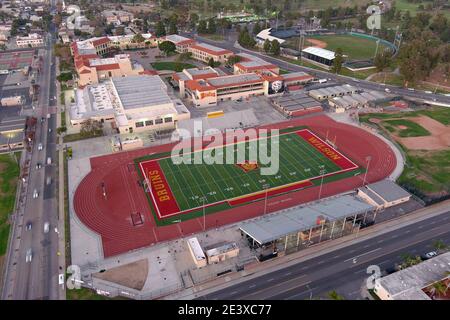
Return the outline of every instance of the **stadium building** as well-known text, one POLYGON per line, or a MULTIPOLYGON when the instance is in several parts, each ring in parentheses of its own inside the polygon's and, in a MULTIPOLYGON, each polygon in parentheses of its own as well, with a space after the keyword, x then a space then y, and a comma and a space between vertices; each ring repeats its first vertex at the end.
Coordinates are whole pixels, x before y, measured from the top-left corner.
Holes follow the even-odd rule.
POLYGON ((313 63, 318 64, 323 67, 330 68, 333 64, 335 57, 335 52, 325 49, 317 47, 308 47, 302 50, 302 54, 305 59, 307 59, 313 63))
POLYGON ((332 198, 328 198, 321 201, 303 206, 290 208, 263 218, 244 223, 239 227, 242 237, 248 241, 249 246, 255 250, 257 254, 257 258, 261 261, 283 254, 294 252, 323 241, 338 238, 356 232, 368 221, 374 218, 376 207, 367 203, 362 199, 354 195, 345 195, 332 198))
POLYGON ((82 124, 88 120, 94 120, 103 123, 111 123, 111 127, 122 133, 130 133, 148 130, 158 130, 175 129, 177 121, 190 118, 190 112, 179 99, 173 100, 168 96, 166 86, 159 76, 139 75, 140 76, 114 77, 98 85, 90 85, 75 91, 75 104, 71 106, 69 112, 71 125, 76 128, 80 128, 82 124))

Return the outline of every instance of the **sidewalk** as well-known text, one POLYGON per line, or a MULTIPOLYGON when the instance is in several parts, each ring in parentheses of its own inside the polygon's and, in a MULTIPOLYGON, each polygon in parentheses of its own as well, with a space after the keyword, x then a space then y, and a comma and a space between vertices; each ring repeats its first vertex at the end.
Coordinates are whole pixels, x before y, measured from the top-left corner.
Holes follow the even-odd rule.
POLYGON ((450 206, 450 199, 432 206, 421 209, 409 214, 374 226, 363 230, 358 233, 330 241, 324 242, 301 251, 265 262, 257 264, 248 270, 246 270, 215 279, 211 281, 162 298, 164 299, 176 299, 187 300, 196 298, 225 288, 275 271, 313 258, 366 240, 376 236, 384 234, 405 226, 439 215, 448 210, 450 206))

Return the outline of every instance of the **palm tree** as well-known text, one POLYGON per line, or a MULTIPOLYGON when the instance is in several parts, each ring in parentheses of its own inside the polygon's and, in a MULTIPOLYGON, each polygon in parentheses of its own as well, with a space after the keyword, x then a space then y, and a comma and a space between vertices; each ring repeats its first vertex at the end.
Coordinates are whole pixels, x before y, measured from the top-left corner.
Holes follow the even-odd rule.
POLYGON ((445 296, 447 291, 447 286, 442 282, 444 281, 441 281, 434 283, 432 286, 431 292, 433 297, 435 297, 437 293, 437 298, 438 297, 441 296, 445 296))
POLYGON ((345 300, 343 296, 339 294, 334 290, 328 293, 329 298, 331 298, 333 300, 345 300))

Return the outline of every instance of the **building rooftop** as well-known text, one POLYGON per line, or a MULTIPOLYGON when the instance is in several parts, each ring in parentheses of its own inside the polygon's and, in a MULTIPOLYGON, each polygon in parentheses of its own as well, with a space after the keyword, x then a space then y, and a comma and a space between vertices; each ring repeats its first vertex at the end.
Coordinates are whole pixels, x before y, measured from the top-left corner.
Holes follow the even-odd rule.
POLYGON ((141 75, 137 76, 119 77, 112 78, 112 83, 124 109, 140 108, 153 105, 167 104, 171 103, 171 100, 167 93, 167 88, 166 86, 159 76, 141 75))
POLYGON ((431 299, 421 290, 424 288, 435 282, 440 280, 446 277, 446 272, 450 271, 450 252, 447 252, 413 266, 407 268, 383 277, 379 281, 379 286, 385 289, 393 300, 400 300, 431 299))
POLYGON ((388 202, 395 201, 410 196, 410 194, 394 182, 390 180, 385 179, 378 182, 367 185, 367 188, 374 192, 388 202))
POLYGON ((246 74, 242 74, 226 76, 215 78, 209 79, 208 81, 212 86, 217 87, 223 87, 233 85, 237 85, 242 84, 262 81, 262 77, 254 73, 248 73, 246 74))
POLYGON ((317 225, 318 219, 323 220, 324 218, 333 221, 346 217, 366 212, 375 208, 358 197, 351 195, 345 195, 325 200, 305 206, 290 208, 278 213, 275 213, 251 222, 243 223, 240 228, 243 232, 250 236, 260 244, 268 243, 292 233, 306 230, 317 225))
POLYGON ((218 55, 231 54, 233 53, 229 50, 214 46, 209 44, 203 43, 199 43, 192 45, 192 47, 190 48, 194 48, 199 50, 204 51, 208 53, 214 55, 218 55))
POLYGON ((189 38, 174 34, 170 35, 165 36, 165 40, 173 42, 175 45, 186 41, 187 42, 195 42, 194 40, 189 38))
POLYGON ((335 52, 325 49, 317 47, 308 47, 304 49, 301 51, 304 52, 329 60, 331 60, 335 58, 335 52))
POLYGON ((24 116, 15 116, 11 117, 7 117, 3 118, 0 122, 0 133, 2 133, 14 131, 23 131, 25 128, 26 121, 26 117, 24 116))

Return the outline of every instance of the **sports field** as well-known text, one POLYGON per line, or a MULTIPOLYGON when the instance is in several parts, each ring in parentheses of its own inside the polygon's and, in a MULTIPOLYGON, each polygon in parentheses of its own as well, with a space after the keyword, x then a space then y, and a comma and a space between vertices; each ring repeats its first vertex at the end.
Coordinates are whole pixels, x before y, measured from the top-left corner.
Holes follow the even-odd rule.
POLYGON ((271 143, 277 144, 279 152, 279 170, 274 175, 262 175, 261 169, 271 165, 259 156, 257 162, 245 162, 238 165, 233 153, 234 164, 184 164, 175 164, 170 154, 160 155, 153 155, 150 159, 146 157, 135 160, 145 181, 144 185, 152 208, 158 219, 162 219, 192 212, 208 207, 208 213, 223 210, 223 206, 233 206, 263 199, 267 195, 268 197, 312 186, 316 184, 322 180, 322 175, 327 178, 351 171, 356 170, 358 166, 307 128, 295 129, 281 133, 276 138, 259 138, 210 148, 206 147, 201 150, 189 153, 193 159, 197 156, 201 159, 212 157, 217 157, 225 160, 229 152, 235 153, 241 148, 245 148, 246 155, 245 159, 249 159, 248 153, 253 141, 259 145, 265 139, 269 148, 269 156, 272 151, 270 147, 271 143))
MULTIPOLYGON (((374 57, 376 49, 376 42, 372 40, 367 39, 355 36, 347 35, 319 35, 315 36, 312 36, 309 38, 323 41, 327 44, 325 48, 332 51, 336 51, 337 48, 341 48, 343 50, 343 54, 348 56, 350 60, 356 60, 369 59, 374 57)), ((385 46, 380 43, 378 51, 384 50, 385 46)))

